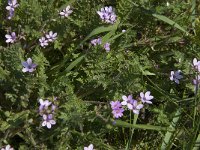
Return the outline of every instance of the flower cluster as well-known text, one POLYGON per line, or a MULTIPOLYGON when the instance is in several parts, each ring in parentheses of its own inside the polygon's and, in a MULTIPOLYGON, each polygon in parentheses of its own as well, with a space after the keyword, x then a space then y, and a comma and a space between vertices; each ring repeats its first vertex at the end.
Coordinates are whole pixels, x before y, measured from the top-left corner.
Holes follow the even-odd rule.
POLYGON ((101 10, 96 12, 99 14, 97 15, 99 15, 103 22, 114 24, 116 21, 117 16, 116 15, 114 11, 113 10, 112 6, 107 7, 101 8, 101 10))
POLYGON ((59 13, 62 18, 67 17, 74 11, 70 10, 70 6, 68 6, 59 13))
POLYGON ((48 100, 39 99, 40 106, 39 107, 39 113, 42 117, 43 121, 42 122, 42 126, 48 126, 46 127, 50 129, 52 125, 55 125, 56 123, 56 121, 54 119, 55 109, 56 111, 57 105, 55 104, 56 102, 56 98, 54 98, 54 102, 53 103, 48 100))
POLYGON ((133 111, 134 114, 139 114, 140 109, 142 109, 143 108, 145 103, 152 104, 151 100, 154 98, 151 94, 150 91, 145 92, 147 93, 140 92, 140 100, 142 101, 138 101, 134 99, 133 99, 132 95, 129 95, 128 97, 124 95, 122 97, 123 101, 122 102, 118 101, 111 101, 110 104, 112 109, 112 113, 114 118, 119 118, 123 116, 123 113, 125 109, 127 109, 133 111))
POLYGON ((87 147, 84 147, 84 150, 94 150, 94 148, 93 144, 91 144, 87 147))
POLYGON ((15 32, 11 32, 11 34, 7 34, 5 35, 6 39, 6 43, 14 43, 16 40, 17 39, 16 34, 15 32))
POLYGON ((35 69, 37 65, 33 63, 31 58, 28 58, 27 61, 22 62, 22 64, 24 68, 23 67, 22 72, 33 72, 35 69))
POLYGON ((15 7, 16 9, 19 5, 17 2, 17 0, 8 0, 8 6, 6 8, 9 12, 8 20, 9 19, 10 20, 14 15, 15 7))
POLYGON ((49 33, 44 36, 46 37, 42 37, 39 39, 40 45, 40 46, 44 47, 48 46, 48 42, 54 42, 55 41, 57 37, 57 33, 53 33, 53 31, 50 31, 49 33))
POLYGON ((91 44, 95 46, 97 45, 101 45, 102 41, 101 38, 99 38, 91 40, 91 44))
POLYGON ((10 146, 11 145, 6 145, 6 146, 1 148, 1 150, 13 150, 15 149, 10 146))
MULTIPOLYGON (((94 46, 101 45, 102 43, 102 39, 100 38, 95 39, 91 40, 91 44, 94 46)), ((110 50, 110 43, 106 42, 108 43, 105 43, 103 47, 106 51, 107 52, 111 51, 110 50)))

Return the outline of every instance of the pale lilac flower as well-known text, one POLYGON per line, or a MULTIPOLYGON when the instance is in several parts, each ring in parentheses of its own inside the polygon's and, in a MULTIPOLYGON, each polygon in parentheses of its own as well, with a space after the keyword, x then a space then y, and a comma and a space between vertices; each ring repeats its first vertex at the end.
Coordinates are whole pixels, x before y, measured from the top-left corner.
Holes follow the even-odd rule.
POLYGON ((95 46, 98 45, 100 45, 102 41, 101 38, 99 38, 91 40, 91 44, 95 46))
POLYGON ((124 109, 123 109, 121 104, 120 101, 111 101, 110 104, 111 104, 112 112, 114 118, 118 118, 123 116, 124 109))
POLYGON ((84 147, 84 150, 95 150, 93 148, 93 144, 90 144, 88 147, 84 147))
POLYGON ((121 103, 119 102, 121 101, 111 101, 110 104, 112 109, 119 109, 117 108, 122 107, 121 103))
POLYGON ((104 46, 104 48, 106 51, 107 52, 111 51, 110 50, 110 43, 106 43, 104 46))
POLYGON ((101 11, 97 11, 98 15, 99 15, 103 22, 110 23, 112 24, 116 22, 116 19, 117 17, 115 13, 112 8, 112 6, 107 7, 101 8, 101 11))
POLYGON ((56 109, 57 108, 56 105, 52 104, 51 109, 53 113, 56 109))
POLYGON ((27 61, 22 62, 22 64, 24 68, 23 67, 22 72, 33 72, 35 69, 37 65, 33 63, 32 64, 32 59, 30 58, 28 58, 27 61))
POLYGON ((193 84, 195 85, 194 88, 195 93, 197 93, 198 88, 200 83, 200 75, 197 75, 195 79, 193 79, 193 84))
POLYGON ((13 32, 10 34, 6 34, 5 37, 7 38, 6 43, 14 43, 16 40, 16 34, 17 33, 13 32))
POLYGON ((8 20, 9 19, 11 19, 14 15, 15 8, 19 6, 19 3, 18 5, 17 0, 8 0, 8 6, 6 8, 9 12, 8 20))
POLYGON ((199 72, 200 72, 200 61, 198 61, 195 57, 193 60, 193 65, 195 69, 199 72))
POLYGON ((48 105, 49 107, 52 103, 47 100, 43 101, 42 99, 39 99, 40 105, 39 107, 39 111, 43 111, 41 110, 46 109, 48 108, 48 105))
POLYGON ((5 148, 1 148, 1 150, 13 150, 15 149, 10 146, 10 145, 6 145, 6 147, 5 148))
POLYGON ((119 108, 117 109, 113 109, 112 113, 114 118, 119 118, 123 116, 124 109, 123 108, 119 108))
POLYGON ((127 106, 129 110, 130 108, 130 110, 133 109, 133 105, 132 104, 134 100, 133 101, 132 95, 129 95, 128 97, 124 95, 122 96, 123 102, 120 103, 124 106, 127 106))
POLYGON ((67 6, 66 8, 62 10, 59 14, 60 14, 62 18, 67 17, 74 11, 70 10, 70 6, 67 6))
POLYGON ((42 47, 46 47, 48 44, 48 40, 45 39, 45 37, 41 37, 39 40, 40 44, 42 47))
POLYGON ((142 109, 144 105, 142 104, 137 104, 139 103, 135 100, 134 100, 132 105, 133 107, 132 111, 133 109, 133 113, 138 114, 139 114, 140 109, 142 109))
POLYGON ((46 36, 46 37, 49 42, 54 42, 52 41, 56 40, 57 36, 57 33, 53 33, 51 30, 48 35, 47 33, 46 36))
POLYGON ((55 119, 54 121, 53 119, 53 115, 51 114, 45 115, 44 113, 43 118, 42 126, 48 126, 46 127, 50 129, 52 125, 55 125, 56 123, 55 119))
POLYGON ((179 70, 177 71, 173 72, 175 71, 171 71, 170 81, 171 79, 171 81, 175 81, 175 83, 179 84, 179 80, 183 78, 183 76, 179 74, 182 72, 179 70))
POLYGON ((10 11, 9 9, 9 14, 8 18, 9 20, 12 19, 13 15, 14 17, 14 10, 12 8, 10 11))
POLYGON ((19 6, 19 4, 17 2, 17 0, 8 0, 8 6, 5 8, 8 10, 12 10, 15 11, 13 10, 19 6))
POLYGON ((144 103, 152 104, 151 100, 154 98, 151 94, 150 96, 150 91, 148 91, 144 94, 143 92, 140 92, 141 101, 144 103))

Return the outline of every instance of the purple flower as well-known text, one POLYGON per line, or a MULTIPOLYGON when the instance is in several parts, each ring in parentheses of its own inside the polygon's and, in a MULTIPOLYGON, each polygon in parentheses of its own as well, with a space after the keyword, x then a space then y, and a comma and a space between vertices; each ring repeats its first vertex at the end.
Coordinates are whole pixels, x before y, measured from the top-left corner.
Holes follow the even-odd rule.
POLYGON ((51 114, 45 115, 44 113, 43 118, 42 126, 48 126, 46 127, 50 129, 51 127, 51 126, 56 124, 55 120, 53 120, 53 115, 51 114))
POLYGON ((10 35, 8 34, 5 35, 6 39, 7 37, 6 43, 14 43, 16 40, 16 33, 14 32, 13 31, 10 35))
POLYGON ((111 51, 110 50, 110 43, 106 43, 104 46, 104 48, 106 51, 107 52, 111 51))
POLYGON ((179 70, 177 71, 173 72, 175 71, 171 71, 170 81, 171 79, 171 81, 175 81, 175 83, 179 84, 179 80, 183 78, 183 76, 179 74, 182 72, 179 70))
POLYGON ((8 6, 5 8, 8 10, 12 10, 15 11, 13 10, 19 6, 19 4, 17 2, 17 0, 8 0, 8 6))
POLYGON ((14 17, 14 10, 12 8, 10 11, 9 9, 9 14, 8 18, 9 20, 12 19, 13 15, 14 17))
POLYGON ((62 18, 67 17, 74 11, 70 10, 70 6, 67 6, 66 8, 62 10, 59 14, 60 14, 62 18))
POLYGON ((193 60, 193 65, 195 69, 199 72, 200 72, 200 61, 198 61, 195 57, 193 60))
POLYGON ((39 109, 40 112, 44 110, 42 109, 47 109, 48 107, 48 105, 49 107, 52 103, 47 100, 43 101, 42 99, 39 99, 40 104, 39 109))
POLYGON ((112 113, 114 118, 119 118, 123 116, 124 109, 123 108, 119 108, 117 109, 113 109, 112 113))
POLYGON ((45 37, 41 37, 39 40, 40 44, 42 47, 46 47, 48 44, 48 40, 45 39, 45 37))
POLYGON ((15 8, 19 6, 19 4, 17 4, 17 0, 8 0, 8 6, 6 8, 9 12, 8 20, 9 19, 10 20, 14 15, 15 8))
POLYGON ((87 147, 84 147, 84 150, 93 150, 93 144, 91 144, 87 147))
POLYGON ((148 91, 144 94, 143 92, 140 92, 140 95, 142 103, 146 103, 151 104, 153 103, 151 101, 154 97, 150 95, 150 91, 148 91))
POLYGON ((112 109, 117 109, 123 106, 121 105, 120 101, 111 101, 110 104, 112 109))
POLYGON ((53 33, 51 30, 48 35, 47 33, 46 36, 46 37, 49 42, 54 42, 52 41, 56 40, 57 36, 57 33, 53 33))
POLYGON ((112 8, 112 6, 107 7, 101 8, 101 11, 97 11, 98 15, 99 15, 103 22, 110 23, 112 24, 116 22, 116 19, 117 17, 112 8))
POLYGON ((129 107, 127 108, 131 110, 133 109, 133 104, 132 106, 134 99, 133 101, 132 95, 129 95, 128 97, 124 95, 122 96, 123 102, 120 103, 124 106, 125 106, 129 107))
POLYGON ((6 147, 5 148, 1 148, 1 150, 13 150, 15 149, 10 146, 10 145, 6 145, 6 147))
POLYGON ((121 104, 120 101, 111 101, 110 104, 111 104, 112 112, 114 118, 118 118, 123 116, 124 109, 123 109, 121 104))
POLYGON ((139 103, 135 100, 134 100, 132 105, 133 107, 132 111, 133 109, 133 113, 138 114, 139 114, 139 110, 143 108, 144 105, 142 104, 137 104, 139 103))
POLYGON ((102 41, 101 38, 99 38, 91 40, 91 44, 95 46, 98 45, 100 45, 102 41))
POLYGON ((33 72, 35 69, 37 65, 33 63, 32 64, 32 59, 30 58, 28 58, 27 61, 22 62, 22 64, 24 68, 23 67, 22 72, 33 72))

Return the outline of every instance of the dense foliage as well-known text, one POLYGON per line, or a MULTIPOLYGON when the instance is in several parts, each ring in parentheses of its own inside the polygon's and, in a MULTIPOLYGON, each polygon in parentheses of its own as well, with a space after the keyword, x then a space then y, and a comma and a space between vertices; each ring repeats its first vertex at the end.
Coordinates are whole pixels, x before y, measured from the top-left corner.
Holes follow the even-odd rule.
POLYGON ((4 147, 9 144, 15 149, 23 150, 32 149, 78 150, 93 144, 95 149, 110 150, 136 149, 140 150, 173 149, 198 150, 200 146, 200 101, 199 97, 200 65, 200 22, 199 18, 200 2, 196 0, 86 0, 18 0, 16 5, 8 5, 12 0, 0 0, 0 97, 0 147, 4 147), (142 108, 135 108, 127 109, 119 103, 122 116, 115 117, 113 102, 125 101, 123 95, 131 95, 142 108), (109 18, 101 14, 102 8, 112 5, 112 12, 108 12, 109 18), (151 91, 150 101, 146 100, 147 96, 142 97, 141 93, 151 91))

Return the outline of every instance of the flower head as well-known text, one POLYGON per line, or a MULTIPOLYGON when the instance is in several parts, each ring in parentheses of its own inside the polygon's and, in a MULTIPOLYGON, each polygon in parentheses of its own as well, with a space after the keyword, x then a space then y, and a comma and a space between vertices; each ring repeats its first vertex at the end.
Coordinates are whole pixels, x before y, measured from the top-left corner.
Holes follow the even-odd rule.
POLYGON ((15 8, 19 6, 19 3, 18 5, 17 0, 8 0, 8 6, 6 8, 9 12, 8 20, 9 19, 11 19, 14 15, 15 8))
POLYGON ((51 126, 56 124, 55 120, 53 120, 53 115, 51 114, 47 114, 49 115, 44 114, 43 117, 43 121, 42 126, 48 126, 46 127, 50 129, 51 127, 51 126))
POLYGON ((114 24, 116 21, 117 16, 116 15, 112 8, 112 6, 107 7, 101 8, 101 10, 96 12, 99 14, 97 15, 99 15, 103 22, 114 24))
POLYGON ((15 11, 13 10, 19 6, 19 4, 17 2, 17 0, 8 0, 8 6, 5 8, 8 10, 12 10, 15 11))
POLYGON ((40 44, 42 47, 46 47, 48 44, 48 40, 45 39, 45 37, 41 37, 39 40, 40 44))
POLYGON ((106 43, 104 46, 104 48, 106 51, 107 52, 111 51, 110 50, 110 43, 106 43))
POLYGON ((142 103, 145 103, 152 104, 151 100, 154 98, 151 94, 150 96, 150 91, 145 92, 147 93, 140 92, 140 96, 142 103))
POLYGON ((171 79, 171 81, 175 81, 175 83, 179 84, 179 80, 183 78, 183 76, 179 74, 182 72, 179 70, 177 71, 173 72, 175 71, 171 71, 170 81, 171 79))
POLYGON ((195 57, 193 60, 193 65, 195 69, 199 72, 200 72, 200 61, 198 61, 195 57))
POLYGON ((111 101, 110 104, 111 104, 112 112, 114 118, 118 118, 123 116, 124 109, 123 109, 121 104, 120 101, 111 101))
POLYGON ((32 64, 32 59, 30 58, 28 58, 27 61, 22 62, 22 64, 24 68, 23 67, 22 72, 33 72, 35 69, 37 65, 33 63, 32 64))
POLYGON ((102 41, 101 38, 99 38, 91 40, 91 44, 95 46, 98 45, 100 45, 102 41))
POLYGON ((132 95, 129 95, 128 97, 124 95, 122 97, 123 101, 120 103, 124 106, 127 106, 129 110, 130 108, 130 110, 133 109, 133 106, 132 106, 134 99, 133 100, 132 95))
POLYGON ((15 149, 10 146, 10 145, 6 145, 6 147, 5 148, 1 148, 1 150, 13 150, 15 149))
POLYGON ((84 150, 95 150, 93 148, 93 144, 90 144, 88 147, 84 147, 84 150))
POLYGON ((40 112, 44 110, 42 109, 47 109, 49 105, 50 106, 52 103, 53 102, 49 102, 48 100, 43 101, 42 99, 39 99, 40 104, 39 109, 40 112))
POLYGON ((17 33, 13 32, 10 34, 6 34, 5 37, 7 38, 6 43, 14 43, 16 40, 16 34, 17 33))
POLYGON ((46 36, 46 37, 49 42, 54 42, 52 41, 56 40, 57 36, 57 33, 53 33, 51 30, 48 35, 47 33, 46 36))
POLYGON ((110 104, 112 109, 117 109, 122 106, 120 102, 121 101, 111 101, 110 104))
POLYGON ((68 6, 59 13, 62 18, 67 17, 74 11, 70 10, 70 6, 68 6))
POLYGON ((132 111, 133 109, 133 113, 138 114, 139 114, 139 110, 143 108, 144 105, 142 104, 137 104, 139 103, 135 100, 134 99, 132 106, 133 106, 132 111))
POLYGON ((124 109, 123 108, 119 108, 117 109, 113 109, 112 113, 114 118, 119 118, 123 116, 124 109))

